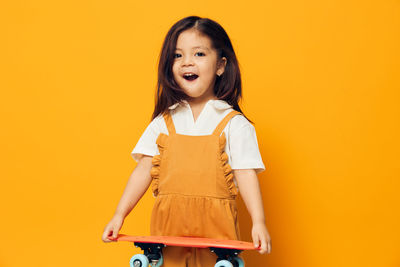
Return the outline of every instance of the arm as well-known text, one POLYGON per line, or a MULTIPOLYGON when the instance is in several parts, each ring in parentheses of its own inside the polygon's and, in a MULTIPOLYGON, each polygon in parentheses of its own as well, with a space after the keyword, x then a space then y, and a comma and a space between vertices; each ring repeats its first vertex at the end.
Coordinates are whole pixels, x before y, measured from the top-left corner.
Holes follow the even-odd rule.
POLYGON ((144 155, 139 161, 136 167, 132 173, 118 205, 116 209, 115 214, 125 218, 136 205, 148 188, 152 180, 150 175, 150 171, 152 167, 152 157, 144 155))
POLYGON ((258 181, 258 178, 254 169, 234 169, 233 172, 235 177, 238 184, 239 190, 250 215, 252 219, 253 225, 252 232, 252 236, 255 247, 258 247, 261 243, 261 248, 260 253, 264 253, 266 252, 270 253, 271 249, 271 239, 265 224, 265 219, 262 200, 262 197, 258 181))
POLYGON ((105 227, 102 239, 105 242, 110 242, 109 236, 117 237, 117 235, 122 225, 125 218, 136 205, 140 199, 144 194, 148 188, 152 180, 150 173, 152 166, 152 157, 144 155, 138 162, 137 166, 132 173, 129 179, 125 189, 117 207, 113 217, 106 227, 105 227))

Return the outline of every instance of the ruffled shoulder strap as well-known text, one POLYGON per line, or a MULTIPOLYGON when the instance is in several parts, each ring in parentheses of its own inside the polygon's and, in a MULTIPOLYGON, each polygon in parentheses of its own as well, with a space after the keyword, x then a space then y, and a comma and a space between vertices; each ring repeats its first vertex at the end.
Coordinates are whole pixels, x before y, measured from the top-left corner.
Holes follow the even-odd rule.
POLYGON ((236 115, 241 114, 241 113, 235 110, 233 110, 225 116, 220 122, 215 129, 212 134, 215 135, 220 136, 222 132, 226 125, 232 117, 236 115))

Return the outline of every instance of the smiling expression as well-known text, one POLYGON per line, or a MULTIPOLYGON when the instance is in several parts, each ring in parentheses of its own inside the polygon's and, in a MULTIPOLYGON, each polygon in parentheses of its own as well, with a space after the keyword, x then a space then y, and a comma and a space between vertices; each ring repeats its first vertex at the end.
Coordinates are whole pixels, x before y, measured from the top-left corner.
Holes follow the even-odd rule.
POLYGON ((184 31, 178 36, 172 69, 175 81, 186 94, 193 98, 209 98, 214 96, 213 89, 217 75, 222 75, 226 64, 226 58, 218 59, 217 52, 213 47, 210 38, 202 34, 198 31, 194 29, 190 29, 184 31))

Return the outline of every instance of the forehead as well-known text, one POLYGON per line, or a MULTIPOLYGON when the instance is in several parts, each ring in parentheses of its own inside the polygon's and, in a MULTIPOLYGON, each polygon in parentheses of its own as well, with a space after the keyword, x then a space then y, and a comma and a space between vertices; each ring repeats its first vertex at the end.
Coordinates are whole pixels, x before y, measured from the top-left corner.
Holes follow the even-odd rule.
POLYGON ((194 48, 201 47, 208 49, 212 49, 212 43, 209 37, 201 33, 197 30, 193 29, 189 29, 184 31, 180 33, 177 40, 176 49, 190 49, 194 48))

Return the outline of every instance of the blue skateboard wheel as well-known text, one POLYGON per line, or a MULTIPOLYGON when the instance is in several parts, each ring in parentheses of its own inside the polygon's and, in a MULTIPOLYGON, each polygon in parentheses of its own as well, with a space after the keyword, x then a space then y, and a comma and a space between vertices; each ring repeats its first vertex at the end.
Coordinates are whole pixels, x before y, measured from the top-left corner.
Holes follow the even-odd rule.
POLYGON ((234 260, 238 263, 238 267, 244 267, 245 265, 243 259, 239 257, 235 257, 234 260))
POLYGON ((228 262, 230 261, 225 260, 221 260, 217 262, 214 267, 233 267, 232 263, 228 262))
POLYGON ((159 258, 157 265, 156 263, 155 267, 159 267, 162 266, 163 262, 163 258, 161 254, 160 260, 159 258))
POLYGON ((135 254, 130 260, 130 266, 133 267, 148 267, 149 265, 149 261, 147 257, 145 255, 141 254, 135 254))

